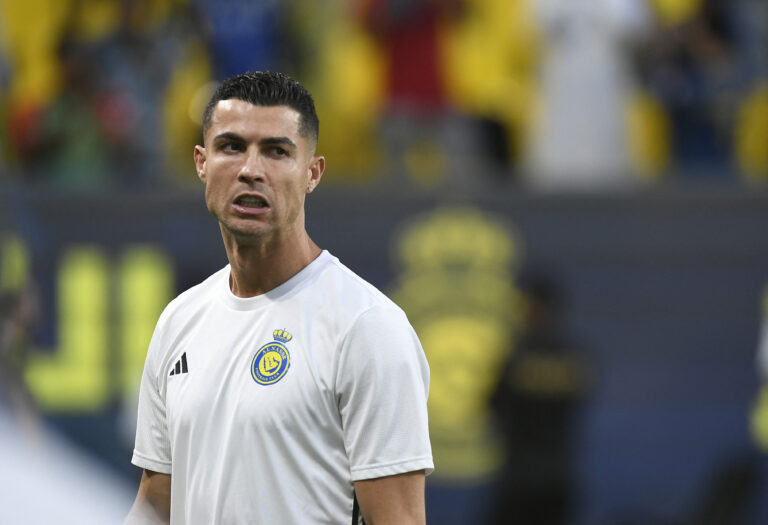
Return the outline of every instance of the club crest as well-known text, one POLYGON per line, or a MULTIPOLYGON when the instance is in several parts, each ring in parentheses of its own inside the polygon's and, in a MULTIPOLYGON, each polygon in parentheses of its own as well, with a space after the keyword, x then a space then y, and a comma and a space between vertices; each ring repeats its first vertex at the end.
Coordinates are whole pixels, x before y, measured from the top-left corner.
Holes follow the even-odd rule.
POLYGON ((274 340, 262 346, 256 353, 251 364, 251 375, 256 382, 262 385, 270 385, 275 383, 284 377, 290 366, 290 355, 284 343, 288 342, 292 339, 292 335, 284 329, 278 329, 273 331, 274 340))

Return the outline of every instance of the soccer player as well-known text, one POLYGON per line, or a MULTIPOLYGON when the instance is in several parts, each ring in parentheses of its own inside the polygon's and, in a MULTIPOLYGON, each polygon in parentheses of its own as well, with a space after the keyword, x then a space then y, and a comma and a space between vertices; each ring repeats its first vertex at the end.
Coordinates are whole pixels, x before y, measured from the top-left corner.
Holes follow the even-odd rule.
POLYGON ((326 158, 315 154, 319 125, 311 95, 295 80, 275 72, 244 73, 224 81, 214 94, 203 115, 203 145, 195 147, 194 160, 205 189, 206 206, 219 223, 229 265, 173 300, 161 315, 150 345, 141 382, 136 440, 132 463, 144 469, 137 496, 126 523, 217 524, 351 524, 425 524, 424 478, 433 469, 426 408, 429 372, 422 347, 402 310, 312 241, 305 230, 305 198, 321 182, 326 158))

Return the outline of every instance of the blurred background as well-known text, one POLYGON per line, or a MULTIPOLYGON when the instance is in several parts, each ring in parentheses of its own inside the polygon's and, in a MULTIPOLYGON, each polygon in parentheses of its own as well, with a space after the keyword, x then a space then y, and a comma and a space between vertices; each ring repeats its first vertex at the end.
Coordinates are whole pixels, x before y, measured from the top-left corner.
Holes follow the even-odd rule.
POLYGON ((314 94, 321 122, 319 151, 329 160, 323 183, 308 201, 308 229, 316 241, 403 306, 417 330, 431 364, 430 423, 436 470, 427 480, 427 511, 429 524, 666 525, 768 524, 768 246, 768 2, 762 0, 86 0, 0 0, 0 459, 0 523, 119 523, 132 501, 141 472, 131 465, 137 391, 146 348, 159 313, 171 298, 227 263, 216 223, 207 213, 192 161, 204 105, 219 79, 247 70, 274 69, 293 75, 314 94), (56 513, 46 515, 41 496, 56 513))

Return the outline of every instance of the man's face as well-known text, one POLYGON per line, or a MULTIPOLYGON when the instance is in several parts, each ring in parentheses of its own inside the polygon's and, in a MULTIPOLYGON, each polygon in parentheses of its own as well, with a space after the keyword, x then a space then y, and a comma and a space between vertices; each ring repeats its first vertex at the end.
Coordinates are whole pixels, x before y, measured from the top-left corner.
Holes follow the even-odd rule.
POLYGON ((218 101, 205 137, 205 147, 197 146, 195 150, 195 161, 199 177, 206 185, 205 194, 208 209, 220 222, 224 235, 230 235, 241 244, 260 243, 266 241, 284 242, 304 233, 304 200, 309 187, 317 186, 324 168, 324 157, 312 157, 313 151, 308 139, 299 134, 300 114, 289 106, 259 106, 237 99, 218 101))

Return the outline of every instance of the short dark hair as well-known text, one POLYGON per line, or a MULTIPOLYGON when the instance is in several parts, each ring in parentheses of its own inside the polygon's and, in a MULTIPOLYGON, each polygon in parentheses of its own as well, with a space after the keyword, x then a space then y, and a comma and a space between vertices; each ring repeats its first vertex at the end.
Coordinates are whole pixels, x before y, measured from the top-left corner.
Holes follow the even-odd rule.
POLYGON ((319 121, 311 94, 297 81, 283 73, 268 71, 247 72, 227 78, 218 86, 204 110, 202 124, 203 140, 210 125, 216 105, 220 100, 237 99, 256 105, 267 106, 278 106, 285 105, 297 111, 300 115, 299 132, 302 136, 310 139, 316 146, 319 135, 319 121))

